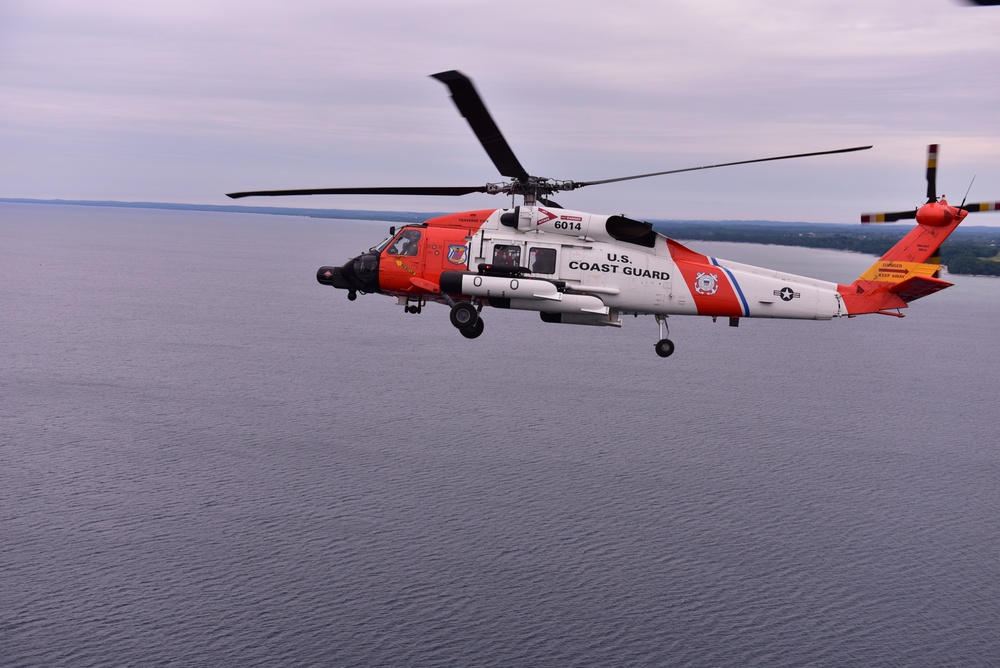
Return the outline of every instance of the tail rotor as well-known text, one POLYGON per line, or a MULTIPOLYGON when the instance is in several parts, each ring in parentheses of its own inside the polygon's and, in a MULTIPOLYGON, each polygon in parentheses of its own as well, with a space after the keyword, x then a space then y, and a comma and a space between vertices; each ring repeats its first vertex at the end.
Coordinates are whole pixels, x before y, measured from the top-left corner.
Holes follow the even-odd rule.
POLYGON ((944 217, 950 220, 961 211, 969 212, 996 211, 1000 210, 1000 202, 979 202, 966 204, 963 198, 962 206, 956 207, 949 206, 944 198, 938 198, 937 193, 936 182, 939 153, 939 144, 932 144, 928 146, 926 168, 927 200, 924 205, 907 211, 867 213, 861 215, 861 224, 874 224, 893 223, 901 220, 916 219, 919 224, 925 220, 934 226, 940 226, 943 222, 942 214, 946 214, 949 209, 953 215, 944 217))

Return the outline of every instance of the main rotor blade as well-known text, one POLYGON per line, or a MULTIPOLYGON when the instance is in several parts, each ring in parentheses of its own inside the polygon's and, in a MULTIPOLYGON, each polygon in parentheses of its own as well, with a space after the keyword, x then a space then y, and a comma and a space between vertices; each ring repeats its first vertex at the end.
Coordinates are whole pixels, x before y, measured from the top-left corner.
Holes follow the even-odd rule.
POLYGON ((529 175, 520 163, 498 128, 470 79, 460 72, 453 70, 430 75, 448 86, 453 101, 460 112, 467 121, 494 164, 502 175, 527 181, 529 175))
POLYGON ((574 187, 579 188, 590 185, 603 184, 650 177, 722 167, 806 157, 833 154, 853 152, 870 149, 872 145, 841 149, 780 156, 724 163, 664 171, 601 180, 587 181, 583 182, 579 181, 574 181, 574 187))
POLYGON ((936 178, 938 151, 938 144, 933 144, 928 146, 926 178, 927 182, 927 201, 932 202, 937 201, 936 190, 936 178))
POLYGON ((441 196, 459 196, 479 192, 488 192, 487 186, 470 186, 468 187, 373 187, 351 188, 333 188, 253 191, 230 193, 226 196, 235 199, 254 196, 289 196, 326 194, 335 195, 418 195, 441 196))

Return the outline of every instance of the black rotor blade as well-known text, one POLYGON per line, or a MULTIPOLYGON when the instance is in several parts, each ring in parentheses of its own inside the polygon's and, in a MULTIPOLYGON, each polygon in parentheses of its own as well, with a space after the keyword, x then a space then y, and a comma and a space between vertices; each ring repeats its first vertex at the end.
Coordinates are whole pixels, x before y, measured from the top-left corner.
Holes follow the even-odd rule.
POLYGON ((982 202, 963 204, 960 208, 970 212, 1000 211, 1000 201, 995 201, 993 202, 982 202))
POLYGON ((467 121, 494 164, 502 175, 527 181, 529 175, 520 163, 498 128, 470 79, 460 72, 453 70, 430 75, 448 86, 453 101, 462 115, 467 121))
POLYGON ((610 183, 678 173, 722 167, 806 157, 833 154, 845 153, 871 149, 872 145, 841 149, 780 156, 724 163, 679 169, 607 179, 581 182, 582 181, 574 181, 574 188, 580 188, 585 186, 610 183))
POLYGON ((486 186, 471 186, 467 187, 378 187, 305 189, 283 190, 253 191, 230 193, 226 196, 235 199, 254 196, 287 196, 310 195, 415 195, 444 196, 459 196, 479 192, 484 193, 488 191, 486 186))
POLYGON ((562 209, 563 207, 553 200, 542 196, 537 199, 544 205, 549 207, 562 209))
POLYGON ((890 223, 906 219, 916 219, 917 208, 909 211, 884 213, 870 213, 861 215, 861 222, 865 224, 890 223))
POLYGON ((933 144, 928 146, 927 165, 926 177, 927 183, 927 202, 937 201, 936 190, 936 177, 938 153, 938 144, 933 144))

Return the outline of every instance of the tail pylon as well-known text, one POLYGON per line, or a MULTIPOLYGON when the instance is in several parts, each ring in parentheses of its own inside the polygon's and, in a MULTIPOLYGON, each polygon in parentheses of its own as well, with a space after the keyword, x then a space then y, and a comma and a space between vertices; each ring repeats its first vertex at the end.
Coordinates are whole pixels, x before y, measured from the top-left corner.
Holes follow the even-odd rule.
POLYGON ((914 300, 945 289, 953 284, 940 278, 940 246, 971 212, 1000 210, 1000 202, 964 203, 958 207, 951 206, 943 197, 939 199, 936 192, 936 182, 939 147, 935 144, 928 146, 926 177, 927 183, 927 202, 918 208, 900 212, 862 214, 861 219, 862 224, 890 223, 914 218, 918 226, 906 235, 852 284, 838 287, 849 316, 867 313, 880 313, 903 317, 898 311, 914 300))

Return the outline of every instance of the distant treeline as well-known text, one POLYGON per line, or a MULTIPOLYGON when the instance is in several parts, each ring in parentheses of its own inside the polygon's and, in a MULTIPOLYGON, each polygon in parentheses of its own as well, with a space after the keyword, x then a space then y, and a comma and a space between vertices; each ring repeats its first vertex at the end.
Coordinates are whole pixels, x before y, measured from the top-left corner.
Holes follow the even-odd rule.
MULTIPOLYGON (((808 223, 781 223, 764 221, 744 222, 658 221, 653 223, 656 230, 668 236, 681 239, 781 245, 842 250, 881 256, 911 229, 912 225, 901 224, 883 227, 836 225, 808 223)), ((1000 247, 1000 229, 976 227, 957 229, 941 249, 941 260, 950 273, 996 276, 1000 276, 1000 261, 996 261, 1000 247)))

